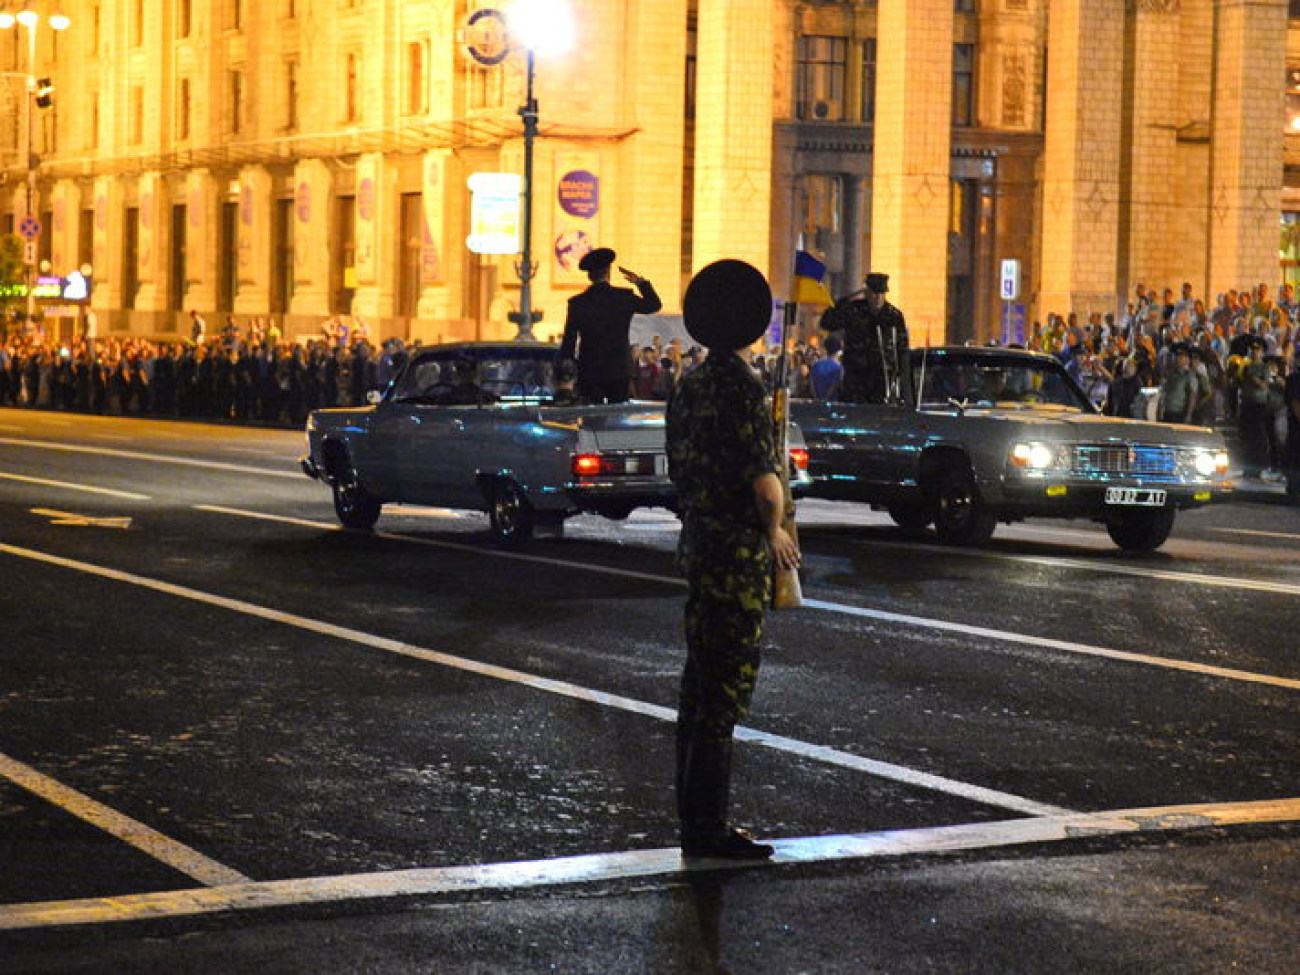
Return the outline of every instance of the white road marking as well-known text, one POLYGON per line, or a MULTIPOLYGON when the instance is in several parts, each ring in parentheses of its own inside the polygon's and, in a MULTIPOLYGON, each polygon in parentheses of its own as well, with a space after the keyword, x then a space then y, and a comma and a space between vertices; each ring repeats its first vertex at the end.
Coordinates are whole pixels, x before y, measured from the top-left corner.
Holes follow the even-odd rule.
POLYGON ((105 527, 125 530, 130 527, 132 520, 131 516, 113 517, 97 517, 43 508, 32 508, 31 513, 40 516, 50 518, 52 525, 63 526, 92 527, 105 527))
POLYGON ((119 442, 130 442, 137 439, 129 436, 115 434, 94 432, 89 432, 85 434, 91 438, 119 442))
POLYGON ((129 817, 124 815, 6 755, 0 753, 0 776, 38 796, 79 819, 97 827, 149 856, 206 885, 224 885, 241 883, 250 880, 246 876, 221 864, 129 817))
POLYGON ((152 498, 147 495, 110 489, 75 483, 1 472, 0 479, 10 480, 33 484, 108 496, 130 500, 148 501, 152 498))
MULTIPOLYGON (((1300 691, 1300 680, 1097 646, 935 619, 914 616, 821 600, 805 598, 805 608, 903 625, 963 634, 996 641, 1014 643, 1219 678, 1260 684, 1300 691)), ((685 580, 590 563, 555 559, 523 553, 494 550, 472 545, 376 531, 374 537, 487 556, 510 559, 684 587, 685 580)), ((328 531, 342 530, 338 525, 305 519, 210 505, 196 505, 195 509, 220 514, 297 525, 328 531)), ((1186 573, 1170 573, 1181 581, 1186 573)), ((1069 564, 1070 560, 1054 560, 1069 564)))
POLYGON ((91 454, 177 465, 305 481, 307 477, 300 471, 283 471, 198 459, 155 454, 104 447, 97 447, 21 439, 0 438, 0 444, 67 452, 91 454))
MULTIPOLYGON (((0 543, 0 552, 112 580, 286 625, 325 636, 503 681, 519 684, 539 691, 612 708, 666 722, 676 722, 675 709, 532 674, 413 645, 404 642, 147 577, 37 551, 0 543)), ((912 786, 1030 815, 1056 815, 1067 810, 1014 795, 816 745, 747 728, 737 728, 737 736, 772 749, 860 771, 912 786)))
POLYGON ((547 859, 239 883, 224 886, 133 895, 0 906, 0 930, 40 929, 74 925, 157 920, 215 914, 415 896, 437 897, 475 891, 514 891, 563 884, 592 883, 738 869, 773 869, 788 865, 905 856, 923 856, 1155 832, 1170 833, 1248 825, 1285 824, 1300 820, 1300 798, 1268 801, 1154 807, 870 833, 776 839, 773 860, 743 863, 714 860, 683 861, 677 847, 547 859))

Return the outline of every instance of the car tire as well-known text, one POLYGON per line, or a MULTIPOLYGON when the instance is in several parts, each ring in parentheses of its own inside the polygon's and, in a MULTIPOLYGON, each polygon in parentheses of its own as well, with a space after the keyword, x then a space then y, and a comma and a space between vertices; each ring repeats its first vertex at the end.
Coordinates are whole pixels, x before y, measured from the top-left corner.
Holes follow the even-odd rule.
POLYGON ((930 524, 932 517, 930 509, 924 504, 908 502, 891 505, 887 509, 889 515, 898 527, 909 533, 918 533, 922 531, 930 524))
POLYGON ((382 512, 382 503, 362 486, 358 474, 348 458, 344 456, 336 467, 332 484, 334 507, 340 523, 346 528, 357 531, 371 531, 382 512))
POLYGON ((1106 526, 1112 541, 1122 550, 1145 552, 1156 550, 1166 541, 1172 530, 1176 515, 1176 508, 1157 508, 1153 509, 1127 511, 1113 514, 1107 519, 1106 526))
POLYGON ((512 480, 499 480, 489 488, 489 517, 491 529, 497 541, 504 547, 516 549, 526 547, 532 542, 535 519, 533 507, 521 487, 512 480))
POLYGON ((957 546, 975 546, 985 543, 992 535, 996 525, 996 517, 987 507, 980 496, 973 472, 965 465, 950 465, 939 471, 934 482, 932 514, 936 533, 941 543, 957 546))

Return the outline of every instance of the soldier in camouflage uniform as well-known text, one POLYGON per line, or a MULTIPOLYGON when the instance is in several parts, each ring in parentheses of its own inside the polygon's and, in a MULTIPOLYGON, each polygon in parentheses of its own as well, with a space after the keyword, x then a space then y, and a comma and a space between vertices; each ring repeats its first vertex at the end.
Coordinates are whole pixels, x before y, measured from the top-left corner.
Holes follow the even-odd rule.
POLYGON ((720 261, 702 270, 690 284, 684 300, 684 317, 691 336, 711 350, 703 365, 679 380, 667 409, 667 445, 670 476, 677 488, 683 523, 677 559, 690 584, 685 616, 687 659, 682 678, 677 729, 677 796, 683 856, 758 859, 770 857, 774 848, 727 824, 734 727, 748 712, 760 663, 759 641, 765 605, 770 598, 773 562, 792 569, 800 561, 796 542, 780 527, 783 505, 772 415, 761 383, 737 352, 761 336, 771 312, 771 293, 760 272, 741 261, 720 261))
POLYGON ((842 399, 850 402, 891 403, 912 402, 908 331, 903 313, 884 298, 888 288, 888 274, 873 273, 866 275, 866 290, 841 300, 824 313, 819 327, 826 332, 844 332, 842 399))

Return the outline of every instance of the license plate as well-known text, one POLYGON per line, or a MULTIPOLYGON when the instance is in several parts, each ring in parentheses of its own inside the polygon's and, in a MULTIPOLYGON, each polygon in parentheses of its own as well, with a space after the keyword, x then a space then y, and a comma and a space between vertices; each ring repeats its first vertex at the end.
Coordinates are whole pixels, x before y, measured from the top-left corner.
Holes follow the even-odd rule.
POLYGON ((1166 490, 1158 489, 1145 489, 1125 487, 1108 487, 1105 494, 1105 503, 1109 505, 1132 506, 1165 506, 1167 495, 1166 490))

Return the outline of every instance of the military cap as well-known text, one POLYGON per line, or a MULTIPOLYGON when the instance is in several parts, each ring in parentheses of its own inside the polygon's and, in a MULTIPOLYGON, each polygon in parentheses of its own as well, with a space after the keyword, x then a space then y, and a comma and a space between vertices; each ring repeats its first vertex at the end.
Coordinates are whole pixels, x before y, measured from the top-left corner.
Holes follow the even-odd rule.
POLYGON ((581 271, 590 272, 610 267, 616 258, 615 251, 607 247, 601 247, 591 250, 580 259, 578 266, 581 271))
POLYGON ((766 332, 772 313, 772 297, 770 287, 760 271, 748 263, 733 259, 723 259, 710 264, 697 273, 688 286, 683 299, 683 314, 686 330, 695 341, 712 349, 731 351, 750 345, 766 332))
POLYGON ((866 289, 874 293, 883 294, 888 292, 889 275, 877 272, 867 273, 865 279, 866 289))

